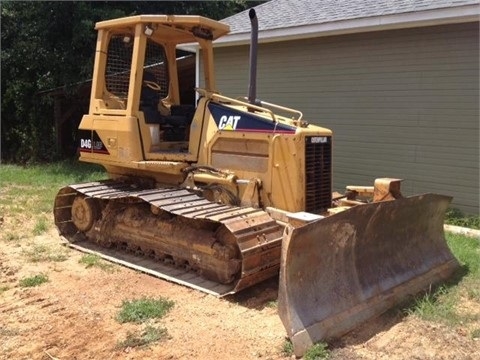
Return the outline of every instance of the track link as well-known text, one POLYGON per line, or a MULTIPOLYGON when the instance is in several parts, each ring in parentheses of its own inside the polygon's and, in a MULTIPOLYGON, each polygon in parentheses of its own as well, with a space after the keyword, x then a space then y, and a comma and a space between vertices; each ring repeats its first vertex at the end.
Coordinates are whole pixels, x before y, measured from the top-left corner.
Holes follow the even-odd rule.
POLYGON ((143 188, 119 181, 108 180, 71 185, 60 189, 55 199, 54 214, 55 222, 60 234, 71 247, 85 252, 94 253, 108 260, 184 285, 218 296, 234 293, 276 275, 279 268, 283 227, 276 223, 264 210, 247 207, 239 207, 212 202, 184 188, 143 188), (85 216, 81 207, 80 221, 72 219, 72 212, 78 211, 74 202, 84 198, 91 208, 85 216), (236 271, 231 279, 227 280, 230 271, 236 271), (122 236, 129 232, 133 234, 129 239, 122 236), (217 267, 226 269, 216 274, 217 267), (123 221, 112 220, 126 218, 123 221))

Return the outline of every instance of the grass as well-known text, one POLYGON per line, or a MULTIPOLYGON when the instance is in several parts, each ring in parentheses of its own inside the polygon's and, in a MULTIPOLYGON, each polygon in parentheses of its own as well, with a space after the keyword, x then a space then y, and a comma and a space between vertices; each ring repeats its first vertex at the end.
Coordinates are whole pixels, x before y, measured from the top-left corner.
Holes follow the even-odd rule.
POLYGON ((469 300, 477 303, 480 309, 480 240, 460 235, 448 234, 447 239, 449 245, 453 253, 462 266, 462 268, 464 275, 455 288, 450 289, 450 293, 456 291, 469 300))
POLYGON ((22 167, 14 165, 0 165, 2 174, 0 182, 0 188, 5 189, 6 194, 5 202, 11 204, 25 205, 29 205, 26 211, 43 212, 51 212, 53 199, 60 188, 69 184, 106 178, 105 172, 101 171, 95 166, 64 161, 62 162, 44 165, 35 165, 27 167, 22 167))
MULTIPOLYGON (((323 342, 321 343, 317 343, 310 347, 305 353, 303 357, 304 360, 317 360, 328 359, 330 356, 330 351, 327 349, 328 345, 323 342)), ((293 345, 290 339, 286 339, 283 345, 282 354, 287 357, 292 357, 294 354, 294 350, 293 345)))
POLYGON ((99 268, 105 271, 109 271, 113 270, 114 266, 113 264, 107 262, 102 260, 102 259, 99 255, 93 254, 84 254, 79 261, 79 263, 83 264, 87 268, 89 268, 94 267, 99 268))
POLYGON ((327 348, 327 344, 325 343, 316 343, 305 352, 303 359, 306 360, 315 360, 328 359, 330 356, 330 352, 327 348))
POLYGON ((129 322, 140 323, 150 319, 158 319, 163 317, 174 306, 174 302, 161 297, 159 299, 145 298, 146 297, 140 299, 128 301, 128 300, 123 301, 121 309, 117 315, 116 320, 121 323, 129 322))
MULTIPOLYGON (((174 302, 164 298, 153 299, 145 297, 137 300, 129 300, 123 301, 121 309, 117 315, 116 320, 121 323, 131 322, 136 323, 141 323, 153 319, 160 319, 166 315, 170 309, 174 306, 174 302)), ((126 339, 117 344, 117 348, 139 347, 143 347, 167 337, 168 333, 166 328, 147 325, 141 333, 137 334, 133 332, 128 332, 126 339)))
MULTIPOLYGON (((480 318, 480 311, 471 311, 471 309, 480 309, 480 242, 476 239, 461 235, 447 234, 446 238, 450 249, 461 265, 461 269, 457 275, 451 282, 441 286, 416 299, 412 306, 406 310, 407 314, 419 316, 421 318, 428 321, 440 322, 448 326, 463 326, 470 327, 474 326, 480 318), (467 309, 461 308, 467 306, 467 309)), ((471 328, 471 334, 472 338, 478 337, 480 332, 479 328, 471 328)))
POLYGON ((71 160, 47 164, 23 166, 8 164, 0 164, 0 211, 5 219, 13 219, 8 223, 3 224, 1 240, 14 241, 28 238, 31 234, 40 235, 48 231, 53 225, 52 219, 53 201, 59 189, 65 185, 87 181, 106 179, 106 173, 97 165, 87 164, 71 160))
POLYGON ((61 262, 67 260, 68 256, 66 251, 62 248, 60 249, 54 250, 50 247, 44 244, 34 244, 22 252, 26 255, 29 261, 34 263, 51 261, 56 262, 61 262))
POLYGON ((282 354, 288 357, 291 357, 294 353, 293 345, 290 339, 286 339, 283 345, 282 350, 282 354))
POLYGON ((132 332, 128 332, 125 340, 122 341, 117 344, 117 348, 126 348, 141 347, 145 347, 152 343, 156 342, 165 338, 168 336, 168 332, 166 328, 160 327, 156 327, 149 325, 138 335, 132 332))
POLYGON ((2 176, 0 179, 0 185, 13 184, 28 186, 34 184, 50 186, 52 184, 60 185, 78 182, 89 181, 101 178, 105 178, 105 173, 101 166, 79 162, 76 160, 66 160, 48 164, 39 164, 24 166, 9 164, 1 164, 2 176))
POLYGON ((461 235, 451 234, 447 233, 447 242, 450 248, 463 267, 466 269, 468 276, 475 278, 480 278, 480 241, 474 238, 461 235))
POLYGON ((0 294, 1 294, 6 291, 10 289, 9 288, 8 286, 0 286, 0 294))
POLYGON ((39 274, 34 276, 21 279, 19 283, 20 287, 35 287, 47 282, 48 282, 48 277, 44 274, 39 274))
POLYGON ((33 234, 36 236, 40 235, 48 231, 49 227, 48 221, 46 217, 44 216, 40 216, 36 221, 33 230, 33 234))
POLYGON ((418 298, 415 302, 413 307, 407 310, 407 314, 414 314, 425 320, 441 322, 448 324, 452 326, 460 323, 460 318, 454 309, 458 299, 454 292, 449 292, 448 287, 442 286, 431 292, 429 292, 418 298))
POLYGON ((271 300, 266 303, 265 307, 274 309, 278 308, 278 300, 271 300))
POLYGON ((20 239, 21 237, 20 238, 19 234, 9 231, 5 233, 2 238, 7 241, 15 241, 20 239))

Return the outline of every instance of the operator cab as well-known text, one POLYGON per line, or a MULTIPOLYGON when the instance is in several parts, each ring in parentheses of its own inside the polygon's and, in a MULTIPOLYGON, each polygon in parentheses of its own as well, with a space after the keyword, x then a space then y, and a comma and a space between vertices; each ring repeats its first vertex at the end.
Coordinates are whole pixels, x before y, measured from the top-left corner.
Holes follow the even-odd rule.
MULTIPOLYGON (((141 140, 146 160, 163 160, 157 155, 164 153, 185 153, 184 160, 195 159, 198 153, 198 145, 192 145, 190 128, 202 128, 201 123, 191 127, 196 109, 195 100, 196 54, 184 49, 195 43, 200 46, 204 66, 205 86, 207 91, 215 91, 212 58, 212 40, 229 32, 228 26, 210 19, 197 16, 142 15, 97 23, 96 28, 99 32, 97 46, 96 61, 98 74, 94 74, 90 114, 115 115, 138 118, 141 140)), ((203 117, 199 115, 198 122, 202 121, 203 117)), ((195 134, 195 141, 201 134, 195 134)))
MULTIPOLYGON (((178 77, 179 104, 169 95, 170 89, 176 89, 175 85, 170 86, 169 68, 165 50, 162 45, 149 38, 147 38, 142 83, 138 110, 143 113, 144 121, 152 130, 152 144, 159 145, 163 142, 188 142, 188 132, 195 110, 194 98, 195 76, 195 54, 177 49, 175 55, 176 67, 179 72, 178 77)), ((128 101, 128 97, 133 51, 133 34, 129 33, 113 34, 109 42, 105 75, 107 96, 119 100, 123 108, 128 101)), ((112 103, 114 108, 116 103, 112 103)))

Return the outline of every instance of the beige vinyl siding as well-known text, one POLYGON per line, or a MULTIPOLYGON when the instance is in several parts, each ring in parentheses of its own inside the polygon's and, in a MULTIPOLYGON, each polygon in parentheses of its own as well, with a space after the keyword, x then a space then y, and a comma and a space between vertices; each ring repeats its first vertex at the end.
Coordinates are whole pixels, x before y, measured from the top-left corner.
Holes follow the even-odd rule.
MULTIPOLYGON (((401 187, 406 195, 428 192, 435 192, 454 196, 453 205, 469 213, 479 213, 479 32, 478 22, 327 37, 304 40, 261 44, 259 50, 257 98, 299 109, 310 122, 330 128, 334 131, 334 189, 341 190, 348 184, 371 184, 375 177, 389 176, 406 179, 401 187)), ((248 46, 215 48, 217 83, 221 93, 231 96, 247 95, 248 87, 248 46)))

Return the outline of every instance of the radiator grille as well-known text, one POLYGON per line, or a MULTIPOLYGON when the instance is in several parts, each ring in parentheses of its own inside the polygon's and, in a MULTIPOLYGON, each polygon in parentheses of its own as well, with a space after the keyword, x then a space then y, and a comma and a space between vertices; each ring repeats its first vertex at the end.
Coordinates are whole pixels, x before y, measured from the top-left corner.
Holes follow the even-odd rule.
POLYGON ((305 192, 306 206, 305 211, 313 213, 319 213, 331 207, 331 195, 332 191, 331 186, 331 157, 332 150, 331 137, 310 136, 305 138, 305 192))

